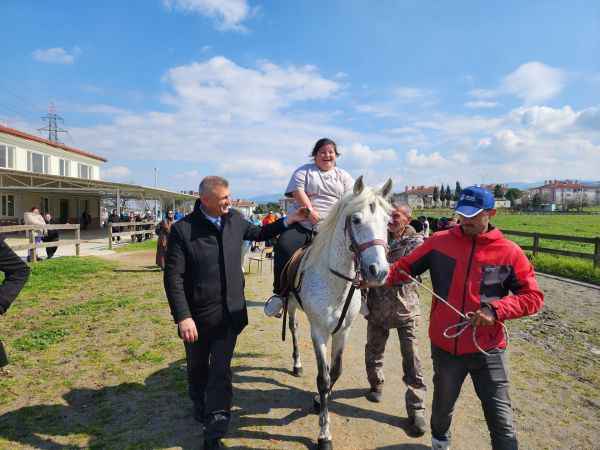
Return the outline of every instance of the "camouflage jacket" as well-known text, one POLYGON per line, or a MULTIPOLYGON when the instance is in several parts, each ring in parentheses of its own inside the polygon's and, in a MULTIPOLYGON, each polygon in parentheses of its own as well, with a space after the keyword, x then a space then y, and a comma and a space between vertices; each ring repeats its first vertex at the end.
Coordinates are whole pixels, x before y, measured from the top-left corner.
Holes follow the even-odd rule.
MULTIPOLYGON (((408 320, 420 314, 418 290, 415 283, 411 282, 400 286, 371 288, 367 294, 367 304, 369 311, 367 319, 384 328, 396 328, 402 325, 408 320)), ((391 263, 402 257, 407 255, 424 242, 424 237, 408 224, 401 237, 397 240, 390 237, 388 259, 391 263)))

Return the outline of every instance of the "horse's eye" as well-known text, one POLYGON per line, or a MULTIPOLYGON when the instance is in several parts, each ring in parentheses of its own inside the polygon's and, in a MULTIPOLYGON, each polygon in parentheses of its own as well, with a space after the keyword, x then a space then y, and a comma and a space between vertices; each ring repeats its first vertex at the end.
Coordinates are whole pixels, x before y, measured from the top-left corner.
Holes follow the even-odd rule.
POLYGON ((371 202, 369 206, 371 211, 374 215, 376 206, 374 202, 372 204, 371 202))
POLYGON ((354 216, 352 219, 352 223, 356 225, 360 224, 361 222, 361 221, 360 217, 354 216))

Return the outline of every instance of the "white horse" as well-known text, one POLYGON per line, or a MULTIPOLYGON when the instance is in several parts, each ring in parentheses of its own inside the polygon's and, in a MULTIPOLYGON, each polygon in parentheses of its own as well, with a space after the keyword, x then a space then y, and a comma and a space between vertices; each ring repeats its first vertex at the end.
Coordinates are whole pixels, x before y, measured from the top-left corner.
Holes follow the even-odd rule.
POLYGON ((392 188, 391 179, 379 190, 366 187, 361 176, 356 181, 352 192, 338 202, 319 228, 319 232, 303 258, 296 277, 297 290, 288 297, 289 326, 293 340, 293 366, 295 375, 302 374, 302 366, 298 349, 297 332, 298 324, 296 313, 299 307, 304 311, 310 323, 311 334, 318 367, 317 385, 319 393, 318 397, 320 430, 317 449, 322 450, 332 450, 332 444, 329 424, 328 401, 332 388, 342 372, 342 355, 350 327, 359 312, 361 300, 359 290, 352 288, 353 282, 357 282, 359 271, 368 285, 381 285, 387 276, 389 268, 386 255, 387 243, 387 225, 389 218, 390 206, 386 199, 392 188), (331 357, 331 367, 327 360, 327 346, 332 336, 331 357))

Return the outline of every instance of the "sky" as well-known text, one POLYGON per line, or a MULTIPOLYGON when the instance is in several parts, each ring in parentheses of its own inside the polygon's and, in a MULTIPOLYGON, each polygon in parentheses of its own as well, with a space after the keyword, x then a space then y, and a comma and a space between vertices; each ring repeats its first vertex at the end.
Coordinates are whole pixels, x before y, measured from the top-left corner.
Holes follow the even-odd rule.
POLYGON ((158 169, 158 186, 179 190, 196 190, 201 177, 216 174, 228 178, 235 198, 282 193, 295 167, 308 162, 313 144, 321 137, 334 138, 341 154, 338 165, 375 186, 392 177, 396 192, 415 185, 528 182, 550 179, 600 179, 600 1, 472 1, 328 0, 319 1, 243 0, 105 0, 101 2, 4 0, 0 1, 0 43, 4 47, 0 85, 0 123, 37 134, 51 102, 64 119, 62 142, 108 158, 102 177, 109 180, 154 186, 154 168, 158 169))

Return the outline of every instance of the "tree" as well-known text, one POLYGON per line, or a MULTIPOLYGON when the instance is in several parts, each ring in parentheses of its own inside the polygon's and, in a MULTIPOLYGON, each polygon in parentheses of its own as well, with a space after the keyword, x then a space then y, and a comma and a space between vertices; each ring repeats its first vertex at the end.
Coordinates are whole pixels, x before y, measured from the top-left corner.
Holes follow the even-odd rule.
POLYGON ((522 197, 524 192, 519 189, 515 188, 511 188, 506 191, 506 192, 504 196, 506 199, 511 201, 511 205, 514 205, 516 199, 518 199, 522 197))
POLYGON ((433 191, 433 201, 435 206, 437 206, 437 202, 439 201, 440 197, 439 191, 437 186, 434 186, 433 191))
POLYGON ((455 189, 454 194, 454 200, 457 201, 459 200, 462 189, 460 184, 459 181, 456 181, 455 189))
POLYGON ((496 184, 494 188, 494 197, 498 199, 499 199, 503 198, 504 194, 502 186, 500 184, 496 184))
POLYGON ((542 203, 542 199, 539 193, 535 193, 532 199, 532 205, 534 208, 538 208, 540 207, 542 203))
POLYGON ((451 190, 449 184, 446 187, 446 191, 445 195, 447 204, 449 207, 450 201, 453 197, 452 196, 451 190))

